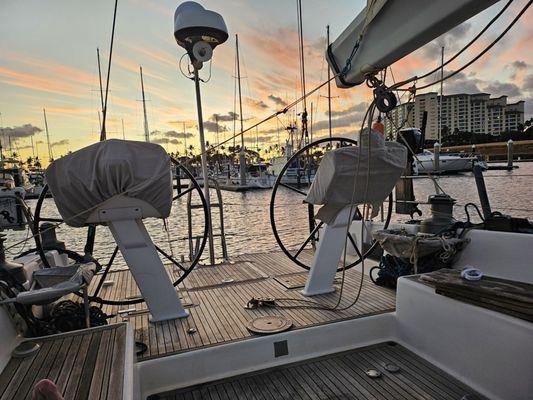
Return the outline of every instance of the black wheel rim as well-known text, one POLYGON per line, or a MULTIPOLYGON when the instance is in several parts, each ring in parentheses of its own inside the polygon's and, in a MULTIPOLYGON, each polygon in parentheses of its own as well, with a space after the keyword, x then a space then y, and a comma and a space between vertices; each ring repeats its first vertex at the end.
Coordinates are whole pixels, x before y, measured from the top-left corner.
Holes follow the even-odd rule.
MULTIPOLYGON (((184 173, 189 182, 189 187, 180 194, 173 196, 173 202, 180 198, 196 192, 200 199, 203 211, 204 219, 203 233, 201 236, 200 244, 194 257, 188 264, 187 269, 181 263, 165 252, 156 245, 156 250, 165 258, 180 269, 179 277, 173 283, 174 288, 185 280, 197 265, 200 260, 208 239, 208 230, 209 218, 206 200, 201 188, 190 171, 175 158, 170 157, 171 164, 173 164, 173 169, 184 173)), ((124 300, 112 300, 99 297, 100 291, 107 276, 110 271, 119 248, 116 246, 111 256, 102 273, 94 277, 100 279, 93 294, 89 296, 90 300, 101 304, 114 305, 132 305, 144 302, 143 297, 124 300)), ((36 249, 45 267, 50 267, 45 252, 48 250, 57 250, 58 252, 67 254, 70 258, 77 262, 91 261, 87 257, 71 250, 53 249, 44 249, 41 240, 40 235, 35 235, 36 249)), ((45 185, 37 202, 35 210, 34 221, 35 227, 38 233, 42 222, 48 222, 63 223, 64 221, 58 218, 45 218, 41 217, 42 207, 44 200, 47 196, 49 189, 48 185, 45 185)), ((82 296, 81 292, 76 295, 82 296)))
MULTIPOLYGON (((310 270, 310 266, 298 258, 301 253, 312 237, 318 230, 322 226, 323 222, 314 223, 314 227, 307 238, 294 255, 285 245, 279 234, 276 224, 276 217, 275 213, 276 205, 276 195, 280 186, 284 187, 306 196, 306 193, 288 185, 281 182, 287 170, 293 162, 311 149, 327 142, 331 143, 333 149, 333 142, 338 142, 340 146, 346 143, 353 145, 358 145, 356 140, 345 138, 334 137, 332 138, 326 138, 315 141, 305 146, 292 155, 280 172, 273 187, 270 204, 270 220, 273 233, 277 243, 285 255, 296 264, 306 270, 310 270)), ((350 233, 347 238, 351 243, 358 255, 358 259, 342 268, 339 268, 337 271, 347 270, 359 264, 372 253, 379 244, 376 240, 365 252, 361 253, 353 237, 350 233)), ((388 229, 392 215, 393 198, 392 193, 388 197, 388 207, 383 229, 388 229)), ((357 211, 360 215, 360 211, 356 208, 357 211)), ((364 217, 361 222, 364 224, 364 217)))

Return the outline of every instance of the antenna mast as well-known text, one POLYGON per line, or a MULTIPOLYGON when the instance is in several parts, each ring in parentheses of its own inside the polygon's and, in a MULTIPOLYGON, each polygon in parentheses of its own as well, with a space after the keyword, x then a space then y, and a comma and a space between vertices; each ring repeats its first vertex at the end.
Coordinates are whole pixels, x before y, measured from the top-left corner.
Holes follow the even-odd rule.
POLYGON ((144 86, 142 70, 142 66, 140 66, 140 76, 141 80, 142 98, 143 107, 144 119, 144 128, 145 140, 146 142, 150 142, 150 138, 148 124, 146 108, 146 102, 145 97, 144 86))

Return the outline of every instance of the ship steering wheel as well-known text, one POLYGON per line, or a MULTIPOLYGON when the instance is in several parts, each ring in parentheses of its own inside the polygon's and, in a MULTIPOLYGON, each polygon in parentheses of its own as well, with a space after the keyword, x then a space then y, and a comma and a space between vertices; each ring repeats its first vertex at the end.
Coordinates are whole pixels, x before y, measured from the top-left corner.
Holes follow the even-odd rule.
MULTIPOLYGON (((317 168, 321 158, 319 153, 335 148, 350 146, 357 146, 357 141, 348 138, 334 137, 317 140, 303 147, 291 156, 280 172, 273 187, 270 204, 270 220, 273 233, 277 243, 285 255, 303 269, 310 270, 310 265, 302 256, 306 249, 314 251, 319 238, 320 229, 324 223, 315 219, 314 205, 303 202, 312 181, 312 177, 317 168), (295 228, 287 230, 278 229, 279 217, 275 210, 280 207, 287 207, 286 203, 278 205, 281 188, 298 194, 299 203, 295 203, 293 207, 299 207, 303 212, 307 212, 308 220, 308 232, 302 235, 307 237, 297 248, 285 243, 294 238, 295 228), (291 183, 287 174, 288 169, 297 168, 297 177, 300 177, 296 183, 291 183)), ((366 258, 371 255, 378 245, 378 241, 373 241, 365 251, 361 251, 358 247, 355 239, 352 234, 348 233, 347 238, 357 254, 357 259, 338 271, 349 269, 359 264, 366 258)), ((381 208, 387 207, 386 215, 383 215, 383 229, 387 229, 391 219, 393 207, 392 192, 381 208)), ((356 206, 355 218, 362 221, 363 225, 367 223, 360 209, 356 206)))
MULTIPOLYGON (((204 221, 201 235, 194 235, 198 240, 194 249, 189 250, 190 258, 189 262, 178 261, 174 255, 169 254, 154 243, 157 252, 177 268, 173 283, 174 287, 178 286, 189 275, 199 262, 208 238, 208 207, 202 189, 187 168, 174 158, 170 157, 170 167, 177 174, 173 176, 173 186, 177 191, 172 200, 178 203, 183 196, 191 196, 194 192, 199 198, 201 204, 193 207, 202 209, 204 221), (186 189, 180 191, 180 182, 177 177, 180 174, 190 181, 186 189)), ((102 268, 92 255, 95 239, 96 225, 87 225, 88 232, 84 248, 85 254, 70 250, 57 247, 45 248, 39 234, 35 235, 36 249, 45 267, 50 267, 45 251, 56 250, 60 253, 65 254, 71 259, 78 263, 89 262, 95 262, 98 268, 102 268)), ((116 245, 102 272, 95 276, 99 278, 95 288, 89 295, 89 299, 102 304, 113 305, 131 305, 141 303, 145 300, 141 297, 118 299, 109 299, 102 296, 102 288, 119 251, 116 245)), ((43 216, 43 203, 49 192, 49 186, 45 185, 40 195, 36 205, 34 217, 34 230, 39 233, 43 223, 63 224, 64 220, 59 218, 43 216)), ((82 296, 81 292, 76 294, 82 296)))

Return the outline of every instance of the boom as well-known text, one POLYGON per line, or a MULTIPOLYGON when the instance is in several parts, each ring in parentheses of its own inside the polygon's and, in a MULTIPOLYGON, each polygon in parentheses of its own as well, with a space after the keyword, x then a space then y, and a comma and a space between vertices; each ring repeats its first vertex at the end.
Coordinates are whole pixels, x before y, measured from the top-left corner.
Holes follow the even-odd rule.
POLYGON ((376 72, 383 69, 494 4, 499 0, 368 0, 367 5, 334 42, 328 47, 327 58, 329 65, 336 74, 336 83, 338 87, 346 88, 358 85, 364 82, 366 74, 376 72), (345 68, 345 73, 339 74, 345 68))

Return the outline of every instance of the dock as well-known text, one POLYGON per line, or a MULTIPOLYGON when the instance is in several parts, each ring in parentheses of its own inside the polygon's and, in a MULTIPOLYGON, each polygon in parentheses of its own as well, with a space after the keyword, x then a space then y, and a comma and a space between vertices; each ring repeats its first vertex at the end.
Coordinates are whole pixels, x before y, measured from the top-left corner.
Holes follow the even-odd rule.
MULTIPOLYGON (((103 312, 115 315, 108 323, 129 322, 133 327, 136 341, 144 343, 147 347, 146 351, 138 356, 138 361, 156 358, 231 342, 251 339, 255 336, 245 328, 249 321, 257 317, 267 315, 279 315, 291 319, 294 330, 349 319, 395 311, 395 294, 393 290, 377 286, 365 274, 360 298, 354 306, 341 311, 320 310, 313 308, 268 308, 244 309, 251 297, 268 297, 315 301, 327 305, 336 303, 339 290, 333 293, 310 298, 302 296, 300 291, 304 286, 308 272, 294 264, 281 252, 240 255, 218 266, 197 266, 177 289, 184 305, 190 314, 189 317, 154 324, 149 322, 149 314, 145 303, 129 306, 103 305, 103 312)), ((128 269, 124 268, 109 273, 106 280, 114 282, 102 288, 101 297, 114 300, 138 298, 139 292, 128 269)), ((346 272, 343 299, 340 304, 340 308, 352 303, 358 291, 362 274, 353 268, 346 272)), ((173 282, 181 270, 172 265, 167 265, 167 270, 173 282)), ((88 293, 93 292, 99 280, 98 274, 93 281, 88 293)), ((309 251, 302 256, 310 261, 313 254, 309 251)), ((341 274, 337 275, 335 286, 340 287, 341 274)), ((289 300, 278 304, 296 304, 289 300)), ((368 260, 367 269, 373 263, 368 260)))

